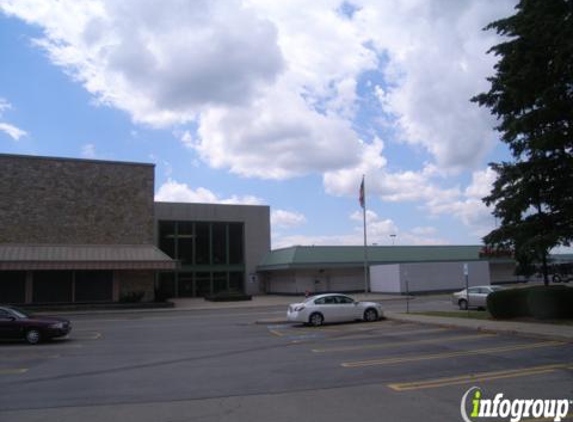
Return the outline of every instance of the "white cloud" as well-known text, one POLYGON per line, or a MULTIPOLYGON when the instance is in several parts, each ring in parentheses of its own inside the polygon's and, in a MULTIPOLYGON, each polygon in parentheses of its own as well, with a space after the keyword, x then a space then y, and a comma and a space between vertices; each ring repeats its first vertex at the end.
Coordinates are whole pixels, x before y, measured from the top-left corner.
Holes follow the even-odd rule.
MULTIPOLYGON (((37 43, 49 53, 50 59, 77 80, 101 103, 126 111, 137 122, 170 128, 178 138, 211 166, 243 176, 271 179, 283 179, 313 173, 322 174, 324 187, 330 195, 357 197, 360 178, 366 173, 368 198, 376 197, 389 202, 412 202, 435 215, 453 215, 477 233, 491 225, 488 211, 480 200, 491 178, 491 173, 475 170, 494 145, 493 119, 487 110, 470 103, 469 98, 487 88, 486 77, 492 74, 495 57, 484 53, 498 41, 495 34, 481 30, 490 21, 511 14, 516 0, 471 0, 460 2, 445 0, 354 0, 353 14, 340 13, 341 0, 271 2, 263 0, 206 1, 98 0, 88 2, 62 1, 0 0, 4 12, 41 27, 45 33, 37 43), (403 145, 431 153, 431 160, 421 168, 402 168, 384 157, 384 142, 374 136, 361 141, 355 128, 362 123, 357 112, 364 99, 356 88, 372 70, 378 77, 367 83, 383 111, 368 122, 379 121, 392 126, 403 145), (472 183, 468 187, 444 186, 444 179, 458 171, 474 170, 472 183)), ((211 191, 191 188, 171 180, 159 189, 158 195, 210 202, 223 200, 211 191)), ((380 232, 392 228, 390 222, 381 222, 380 232)), ((234 197, 226 200, 256 200, 234 197)))
MULTIPOLYGON (((13 139, 13 140, 18 141, 22 137, 29 135, 27 132, 9 123, 0 120, 0 131, 5 133, 13 139)), ((12 105, 5 99, 0 97, 0 119, 3 117, 4 111, 8 110, 12 110, 12 105)))
MULTIPOLYGON (((410 231, 402 230, 390 219, 381 219, 375 211, 368 210, 367 217, 368 245, 390 246, 394 240, 395 245, 427 245, 448 244, 448 241, 436 235, 436 229, 427 227, 425 228, 417 228, 410 231), (391 235, 395 235, 394 239, 391 235)), ((364 245, 363 225, 361 224, 354 227, 353 233, 317 236, 309 235, 299 235, 283 236, 279 234, 274 234, 272 241, 272 248, 280 248, 298 245, 364 245)), ((352 213, 349 218, 353 221, 362 222, 362 212, 352 213)))
POLYGON ((40 25, 46 34, 36 43, 48 52, 52 62, 62 67, 102 103, 128 112, 135 121, 158 126, 165 126, 192 121, 201 109, 208 106, 246 103, 255 96, 261 87, 273 82, 284 66, 282 54, 277 45, 276 29, 271 23, 237 0, 213 1, 202 0, 190 2, 181 0, 160 2, 149 0, 131 0, 119 2, 108 0, 81 2, 70 0, 55 1, 3 0, 1 4, 5 13, 16 16, 31 24, 40 25))
POLYGON ((155 195, 155 200, 162 202, 177 202, 200 203, 234 204, 251 205, 259 205, 263 204, 262 199, 252 196, 240 196, 234 195, 229 198, 222 198, 213 192, 205 188, 201 187, 193 189, 184 183, 179 183, 174 180, 170 179, 159 187, 155 195))
POLYGON ((482 198, 489 194, 496 177, 495 172, 489 167, 484 170, 474 172, 472 175, 472 182, 463 192, 459 192, 458 197, 444 198, 438 197, 428 201, 427 207, 430 212, 435 215, 449 215, 454 217, 461 221, 464 225, 470 228, 473 234, 482 237, 491 231, 495 226, 495 220, 491 213, 493 211, 483 203, 482 198))
POLYGON ((10 110, 12 109, 12 105, 6 100, 5 99, 0 97, 0 118, 5 110, 10 110))
POLYGON ((29 134, 25 131, 15 126, 8 123, 2 122, 0 122, 0 131, 4 132, 14 140, 18 141, 21 137, 26 136, 29 134))
POLYGON ((212 108, 203 114, 200 122, 199 133, 200 139, 196 147, 203 159, 215 168, 229 168, 231 172, 245 176, 252 176, 271 179, 282 179, 314 172, 322 172, 348 166, 358 165, 362 146, 348 121, 335 116, 326 116, 310 109, 301 97, 284 86, 279 84, 249 107, 224 107, 212 108))
POLYGON ((303 213, 278 209, 276 210, 272 210, 271 215, 271 225, 274 227, 292 228, 300 226, 306 223, 306 218, 303 213))
POLYGON ((96 153, 95 145, 91 143, 90 143, 83 145, 81 149, 81 155, 85 158, 96 158, 97 154, 96 153))
POLYGON ((471 97, 487 88, 486 77, 492 74, 496 57, 484 53, 497 41, 494 33, 481 31, 483 27, 493 20, 511 14, 515 0, 454 2, 443 0, 389 0, 383 2, 364 0, 355 15, 356 22, 370 35, 377 50, 385 52, 389 61, 383 72, 388 88, 376 90, 385 110, 396 117, 404 142, 422 146, 431 152, 440 165, 458 169, 475 166, 492 147, 494 138, 491 129, 494 123, 487 110, 481 109, 468 101, 471 97))

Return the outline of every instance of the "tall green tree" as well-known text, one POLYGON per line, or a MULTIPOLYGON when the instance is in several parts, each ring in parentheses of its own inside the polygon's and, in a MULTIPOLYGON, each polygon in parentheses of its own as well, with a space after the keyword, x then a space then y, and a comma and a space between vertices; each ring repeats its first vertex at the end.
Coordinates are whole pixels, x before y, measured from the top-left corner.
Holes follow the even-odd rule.
POLYGON ((573 238, 573 0, 521 0, 516 7, 516 14, 491 23, 484 30, 495 30, 505 40, 489 49, 500 59, 495 66, 495 75, 487 79, 491 83, 489 91, 475 96, 472 101, 489 108, 500 124, 495 128, 500 132, 502 141, 508 145, 512 155, 512 161, 490 164, 497 174, 491 194, 483 199, 488 206, 493 205, 493 213, 501 224, 483 239, 486 244, 493 247, 514 249, 519 266, 529 268, 531 262, 541 262, 545 284, 548 285, 548 254, 554 247, 562 245, 569 246, 573 238))

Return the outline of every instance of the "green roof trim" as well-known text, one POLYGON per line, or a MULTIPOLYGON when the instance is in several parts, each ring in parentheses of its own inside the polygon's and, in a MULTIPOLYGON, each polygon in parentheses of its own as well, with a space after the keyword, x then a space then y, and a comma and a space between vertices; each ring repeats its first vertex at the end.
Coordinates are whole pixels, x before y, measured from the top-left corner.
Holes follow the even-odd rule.
MULTIPOLYGON (((260 271, 329 267, 356 267, 364 265, 364 247, 360 246, 295 246, 287 248, 270 251, 256 269, 260 271)), ((482 246, 478 245, 469 246, 368 246, 368 261, 370 265, 382 264, 465 261, 493 260, 479 257, 482 246)))

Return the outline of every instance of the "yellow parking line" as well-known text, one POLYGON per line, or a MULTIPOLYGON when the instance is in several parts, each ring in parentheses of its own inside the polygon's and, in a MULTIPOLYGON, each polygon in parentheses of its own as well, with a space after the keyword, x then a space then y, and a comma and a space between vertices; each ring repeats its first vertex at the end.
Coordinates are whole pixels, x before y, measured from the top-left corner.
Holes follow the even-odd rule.
POLYGON ((450 341, 464 340, 482 338, 495 336, 495 334, 471 334, 473 335, 456 336, 452 337, 425 339, 421 340, 405 341, 370 345, 354 346, 339 347, 316 349, 312 349, 312 352, 317 353, 337 352, 361 350, 382 349, 402 346, 407 345, 413 345, 437 343, 442 343, 450 341))
POLYGON ((567 344, 567 342, 555 341, 544 341, 544 342, 529 344, 488 348, 465 351, 447 352, 414 356, 387 358, 378 359, 346 363, 342 363, 341 366, 351 368, 372 366, 379 365, 397 364, 410 362, 431 360, 458 357, 463 356, 483 354, 500 353, 520 350, 559 346, 567 344))
POLYGON ((562 369, 573 369, 573 364, 553 364, 551 365, 546 365, 526 368, 478 373, 453 377, 433 379, 428 380, 400 383, 396 383, 388 384, 388 387, 396 391, 404 391, 442 387, 446 386, 486 381, 534 375, 553 372, 562 369))
POLYGON ((285 335, 279 331, 275 330, 269 330, 269 332, 276 336, 282 337, 285 335))
POLYGON ((28 369, 26 368, 12 368, 8 369, 0 369, 0 375, 5 375, 22 374, 28 371, 28 369))
POLYGON ((356 340, 369 339, 371 340, 378 339, 384 336, 399 337, 403 337, 411 335, 428 334, 447 331, 452 331, 447 328, 437 328, 435 329, 413 330, 395 332, 397 331, 391 331, 389 332, 372 329, 370 334, 361 333, 353 334, 351 333, 348 335, 332 338, 323 339, 322 341, 327 342, 337 342, 349 340, 356 340))
POLYGON ((7 356, 2 356, 2 360, 19 361, 17 360, 39 359, 55 359, 60 357, 62 355, 56 354, 48 355, 44 355, 40 353, 35 353, 33 354, 23 354, 7 356))

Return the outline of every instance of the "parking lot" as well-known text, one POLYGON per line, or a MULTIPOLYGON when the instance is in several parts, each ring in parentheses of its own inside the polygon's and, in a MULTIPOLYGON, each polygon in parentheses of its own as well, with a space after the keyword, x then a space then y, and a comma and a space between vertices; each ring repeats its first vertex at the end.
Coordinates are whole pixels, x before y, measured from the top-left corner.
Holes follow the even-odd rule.
MULTIPOLYGON (((328 420, 449 421, 461 420, 460 405, 464 392, 477 385, 485 396, 492 397, 499 392, 508 398, 539 398, 554 399, 573 398, 573 347, 569 342, 535 339, 385 320, 379 322, 332 325, 316 328, 287 324, 255 324, 257 320, 275 318, 285 314, 282 309, 244 309, 236 310, 77 316, 72 318, 74 329, 70 338, 36 346, 14 343, 0 343, 0 421, 94 421, 98 420, 147 421, 254 421, 328 420)), ((547 420, 540 418, 524 418, 523 420, 547 420)))

